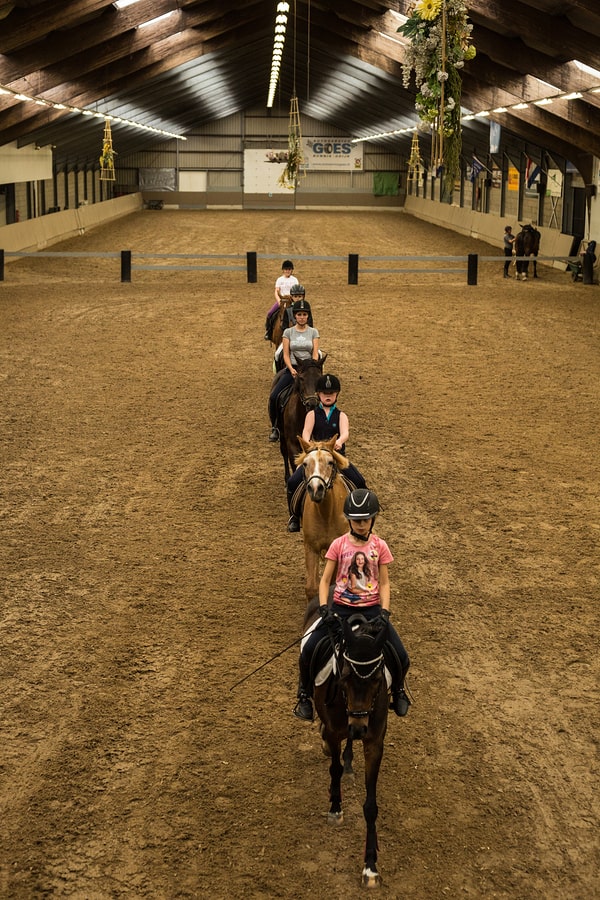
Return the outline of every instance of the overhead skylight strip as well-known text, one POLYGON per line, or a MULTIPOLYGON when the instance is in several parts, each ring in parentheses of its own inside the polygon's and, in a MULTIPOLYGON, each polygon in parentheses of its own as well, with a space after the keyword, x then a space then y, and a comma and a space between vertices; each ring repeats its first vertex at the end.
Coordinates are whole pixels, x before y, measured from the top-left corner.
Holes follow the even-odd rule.
POLYGON ((72 113, 84 115, 88 117, 95 117, 105 119, 109 119, 140 130, 149 131, 182 141, 188 140, 185 136, 160 128, 143 124, 130 119, 123 118, 93 110, 71 106, 45 99, 16 92, 4 85, 0 85, 0 95, 9 95, 14 99, 23 102, 31 102, 35 104, 59 110, 65 110, 72 113))
POLYGON ((277 5, 274 32, 274 37, 271 69, 267 102, 267 108, 272 108, 274 101, 275 93, 279 79, 282 58, 290 6, 288 2, 278 2, 277 5))

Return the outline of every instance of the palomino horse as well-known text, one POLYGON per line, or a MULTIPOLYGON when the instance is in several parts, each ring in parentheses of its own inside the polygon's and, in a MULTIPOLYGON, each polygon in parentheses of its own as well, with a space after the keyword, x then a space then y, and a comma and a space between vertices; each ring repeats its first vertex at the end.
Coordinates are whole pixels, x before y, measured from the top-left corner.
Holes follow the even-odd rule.
POLYGON ((328 354, 324 354, 317 360, 311 359, 299 361, 295 366, 297 373, 289 398, 278 417, 278 424, 280 435, 280 450, 284 460, 285 474, 286 483, 296 467, 295 458, 301 449, 298 436, 302 433, 307 411, 316 408, 319 402, 316 390, 316 383, 323 371, 323 366, 328 354))
MULTIPOLYGON (((330 757, 330 804, 328 822, 340 825, 343 821, 341 781, 343 774, 352 775, 353 741, 359 740, 363 742, 366 795, 363 811, 367 829, 362 878, 363 887, 376 888, 381 882, 377 866, 377 781, 383 755, 389 704, 384 666, 383 647, 387 634, 387 628, 370 623, 359 613, 342 620, 342 640, 335 649, 335 668, 324 683, 315 686, 314 695, 315 708, 321 721, 320 731, 326 755, 330 757), (342 741, 346 742, 342 764, 342 741)), ((314 604, 309 604, 305 618, 306 625, 317 615, 314 604)))
POLYGON ((530 226, 522 229, 516 236, 514 244, 515 253, 517 258, 516 265, 517 272, 516 277, 519 280, 526 280, 529 266, 529 260, 519 259, 519 257, 528 257, 533 256, 533 277, 537 279, 537 258, 539 251, 541 236, 539 231, 530 226))
POLYGON ((335 436, 328 441, 307 442, 300 437, 298 438, 303 450, 296 458, 296 463, 303 466, 307 497, 304 504, 302 523, 305 557, 307 599, 311 599, 318 590, 320 560, 334 539, 348 531, 348 524, 343 513, 344 504, 348 491, 342 478, 338 476, 339 471, 348 467, 348 459, 334 449, 337 438, 335 436))

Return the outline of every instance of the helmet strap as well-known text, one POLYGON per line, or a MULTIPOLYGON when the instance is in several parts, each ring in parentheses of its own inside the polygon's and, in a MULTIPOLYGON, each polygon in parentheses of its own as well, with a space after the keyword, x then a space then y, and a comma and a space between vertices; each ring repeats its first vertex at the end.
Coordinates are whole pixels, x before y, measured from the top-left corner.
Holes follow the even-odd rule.
POLYGON ((353 530, 351 522, 350 524, 350 533, 353 538, 358 541, 367 543, 370 538, 373 528, 373 523, 367 535, 358 534, 353 530))

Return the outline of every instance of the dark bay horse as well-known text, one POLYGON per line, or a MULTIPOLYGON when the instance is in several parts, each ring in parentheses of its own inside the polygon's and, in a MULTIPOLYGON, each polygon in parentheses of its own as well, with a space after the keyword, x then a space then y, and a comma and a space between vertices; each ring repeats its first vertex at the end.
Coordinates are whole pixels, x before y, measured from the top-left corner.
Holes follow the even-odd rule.
MULTIPOLYGON (((370 888, 379 886, 381 882, 377 866, 378 845, 376 823, 378 814, 377 797, 377 781, 383 756, 389 704, 383 654, 387 630, 368 622, 361 614, 355 614, 341 621, 341 639, 335 650, 334 672, 321 684, 315 686, 314 695, 315 707, 321 722, 320 732, 324 743, 324 750, 330 758, 330 806, 327 820, 333 824, 342 824, 343 818, 341 781, 344 774, 352 776, 353 742, 359 740, 363 743, 366 796, 363 809, 367 829, 362 876, 362 886, 370 888), (346 744, 342 755, 342 745, 345 740, 346 744)), ((307 626, 316 615, 315 605, 310 603, 304 619, 307 626)))
POLYGON ((541 236, 540 232, 532 226, 525 226, 516 236, 514 244, 515 253, 517 258, 516 265, 517 272, 516 277, 519 280, 526 280, 528 274, 529 260, 524 259, 520 260, 519 257, 528 257, 533 256, 533 277, 537 279, 537 258, 539 251, 541 236))
POLYGON ((302 519, 302 528, 304 544, 307 600, 309 600, 318 592, 320 560, 334 539, 348 531, 348 523, 344 516, 343 509, 348 490, 339 472, 348 467, 348 460, 335 450, 336 436, 328 441, 306 442, 299 436, 302 451, 295 459, 296 465, 303 466, 306 491, 302 519))
POLYGON ((274 318, 271 335, 271 341, 277 349, 282 341, 283 333, 285 329, 294 325, 296 323, 288 321, 288 311, 292 304, 294 297, 288 296, 282 300, 280 307, 274 318))
POLYGON ((299 439, 304 427, 304 421, 308 410, 317 408, 318 402, 316 387, 317 380, 322 373, 327 354, 323 354, 318 360, 311 359, 302 361, 295 365, 297 373, 288 399, 283 410, 279 410, 277 423, 280 434, 280 450, 284 460, 285 476, 286 484, 292 472, 296 469, 295 458, 301 450, 299 439))

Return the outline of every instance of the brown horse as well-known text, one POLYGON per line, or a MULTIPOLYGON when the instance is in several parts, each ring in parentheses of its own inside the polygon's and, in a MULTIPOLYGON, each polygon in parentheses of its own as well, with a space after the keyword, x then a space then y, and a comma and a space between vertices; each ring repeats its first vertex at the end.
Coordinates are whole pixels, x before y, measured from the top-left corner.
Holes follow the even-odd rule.
POLYGON ((537 258, 539 251, 541 236, 540 232, 532 226, 523 227, 516 236, 514 244, 515 253, 517 258, 516 263, 517 274, 516 275, 517 280, 527 280, 529 265, 529 259, 519 258, 533 256, 533 277, 537 278, 537 258))
MULTIPOLYGON (((330 757, 330 807, 328 813, 328 822, 341 825, 343 818, 341 782, 343 774, 352 776, 353 742, 359 740, 363 743, 366 794, 363 811, 367 829, 362 878, 363 887, 376 888, 382 883, 376 864, 378 848, 376 822, 378 814, 377 797, 377 781, 383 756, 389 704, 383 653, 387 630, 368 622, 361 614, 355 614, 341 621, 341 642, 335 647, 335 669, 323 683, 315 686, 314 695, 315 708, 321 721, 320 731, 326 755, 330 757), (342 744, 345 740, 346 744, 342 756, 342 744)), ((307 626, 316 616, 315 605, 311 603, 304 619, 307 626)))
POLYGON ((291 392, 283 410, 279 412, 277 425, 280 433, 280 450, 284 460, 285 476, 286 484, 292 472, 296 469, 295 458, 301 449, 298 436, 302 433, 307 410, 315 409, 318 404, 318 397, 316 391, 316 383, 323 370, 323 366, 328 354, 324 354, 317 360, 312 359, 299 361, 295 366, 297 372, 291 392))
POLYGON ((334 539, 348 531, 348 524, 343 513, 343 509, 348 490, 342 478, 338 476, 340 470, 348 467, 348 459, 334 449, 337 437, 335 436, 328 441, 306 441, 298 437, 303 450, 296 458, 296 463, 303 466, 307 497, 305 501, 302 519, 302 528, 304 544, 306 577, 306 592, 308 601, 318 592, 320 561, 334 539))
POLYGON ((275 315, 270 338, 275 347, 278 348, 282 341, 283 333, 286 328, 293 326, 294 322, 288 323, 288 311, 293 301, 292 296, 288 296, 282 299, 279 309, 275 315))

